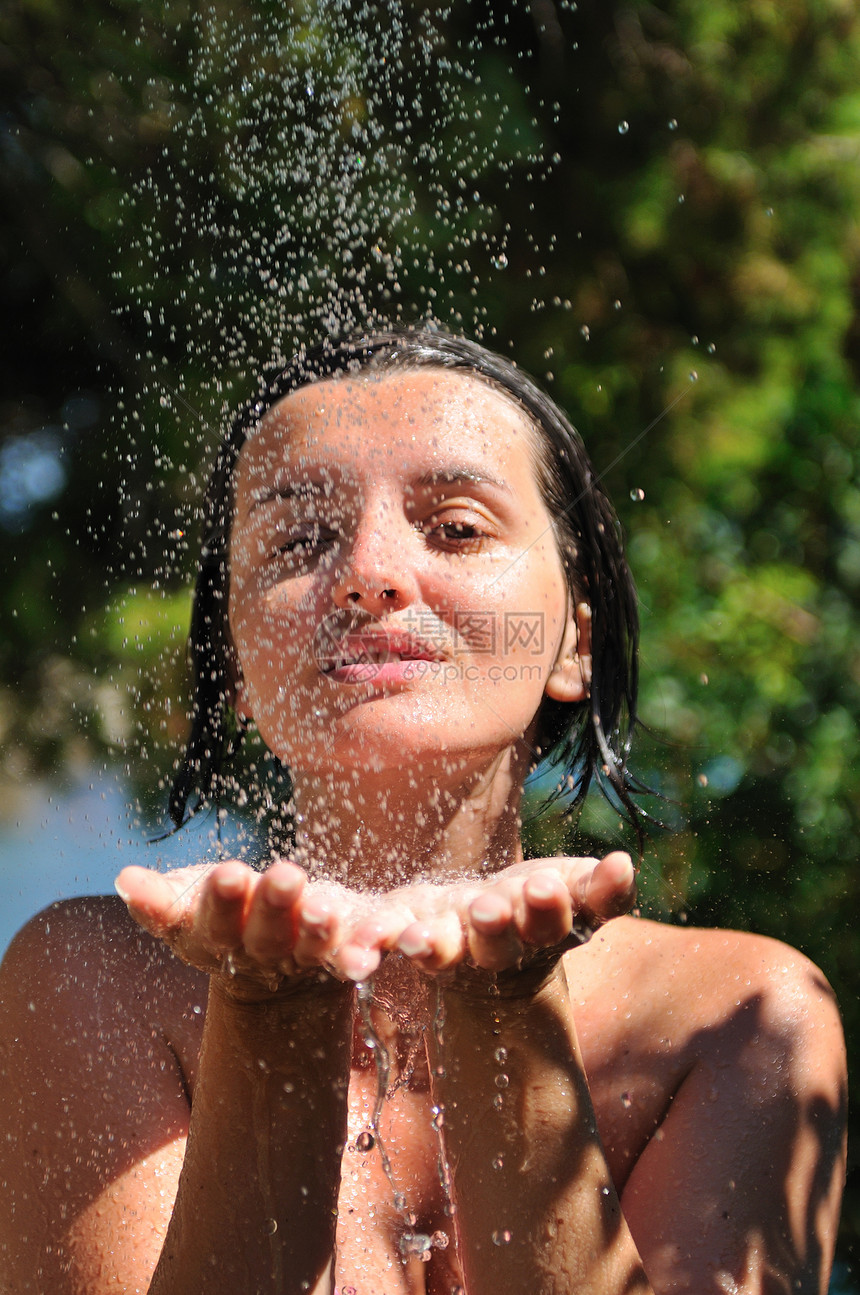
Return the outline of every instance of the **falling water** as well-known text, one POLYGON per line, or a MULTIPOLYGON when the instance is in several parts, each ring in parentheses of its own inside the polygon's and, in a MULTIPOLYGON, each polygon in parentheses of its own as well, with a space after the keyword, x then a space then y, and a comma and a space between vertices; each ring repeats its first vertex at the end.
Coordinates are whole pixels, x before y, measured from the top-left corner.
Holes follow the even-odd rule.
POLYGON ((523 87, 488 34, 487 49, 452 37, 451 10, 408 6, 395 0, 383 8, 337 0, 325 5, 204 7, 189 17, 176 16, 162 35, 192 50, 186 84, 166 88, 171 131, 159 163, 128 197, 129 225, 137 229, 142 269, 135 297, 152 335, 154 382, 165 381, 166 414, 188 412, 168 388, 174 359, 185 352, 223 383, 224 368, 245 373, 282 359, 309 338, 392 319, 449 318, 470 301, 468 328, 479 327, 489 308, 473 294, 476 284, 508 267, 510 231, 497 202, 515 174, 543 175, 558 163, 545 158, 523 99, 523 87), (181 323, 170 315, 163 294, 165 278, 181 285, 181 323))
MULTIPOLYGON (((406 1225, 398 1243, 402 1257, 416 1256, 425 1261, 429 1261, 433 1249, 446 1249, 449 1243, 448 1235, 441 1229, 429 1235, 415 1231, 416 1218, 409 1208, 406 1196, 397 1185, 390 1159, 380 1131, 380 1121, 385 1101, 388 1095, 391 1067, 390 1053, 374 1027, 372 1016, 373 992, 371 977, 357 985, 357 997, 365 1041, 374 1058, 377 1076, 377 1089, 370 1125, 370 1132, 364 1131, 355 1142, 360 1150, 370 1150, 374 1147, 378 1150, 383 1170, 390 1186, 394 1205, 406 1225)), ((438 1139, 438 1170, 440 1182, 446 1195, 447 1213, 454 1213, 450 1192, 450 1171, 443 1144, 441 1111, 435 1107, 431 1123, 438 1139)), ((441 1042, 444 1017, 441 990, 437 988, 437 1002, 433 1025, 437 1038, 441 1042)))

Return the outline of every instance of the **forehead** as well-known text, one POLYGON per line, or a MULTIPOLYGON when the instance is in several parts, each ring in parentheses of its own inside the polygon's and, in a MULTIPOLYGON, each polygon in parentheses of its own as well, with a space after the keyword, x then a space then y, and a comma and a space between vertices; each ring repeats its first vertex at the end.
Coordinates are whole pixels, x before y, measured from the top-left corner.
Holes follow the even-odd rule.
POLYGON ((517 479, 529 469, 536 451, 537 434, 519 405, 475 375, 428 368, 327 379, 301 388, 283 399, 269 411, 243 447, 240 462, 240 478, 267 476, 285 465, 299 469, 313 465, 340 475, 370 476, 388 472, 444 470, 452 461, 470 463, 491 475, 517 479))

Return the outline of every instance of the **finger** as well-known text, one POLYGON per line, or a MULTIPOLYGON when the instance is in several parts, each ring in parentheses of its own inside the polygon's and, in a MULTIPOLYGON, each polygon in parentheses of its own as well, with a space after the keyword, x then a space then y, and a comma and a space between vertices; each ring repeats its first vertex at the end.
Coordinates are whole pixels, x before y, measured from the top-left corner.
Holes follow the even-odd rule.
POLYGON ((200 887, 208 873, 208 869, 187 869, 168 874, 137 866, 128 866, 121 871, 115 882, 117 892, 126 904, 132 917, 150 933, 163 938, 168 932, 181 926, 196 901, 200 887))
POLYGON ((628 912, 635 902, 636 892, 635 873, 629 853, 615 851, 606 856, 597 863, 589 880, 583 898, 589 910, 598 921, 604 921, 628 912))
POLYGON ((295 909, 306 883, 306 877, 300 868, 285 862, 275 862, 263 875, 253 893, 247 915, 243 936, 244 948, 249 957, 263 964, 278 964, 292 956, 296 933, 295 909))
POLYGON ((335 950, 325 964, 338 979, 349 980, 358 983, 367 979, 378 969, 383 955, 381 949, 364 947, 348 943, 335 950))
POLYGON ((402 903, 383 905, 361 919, 341 942, 331 963, 332 968, 348 979, 359 980, 364 979, 378 968, 384 953, 394 948, 404 928, 415 921, 415 913, 402 903))
POLYGON ((334 895, 306 893, 297 911, 297 932, 292 956, 297 966, 303 968, 329 966, 341 940, 346 918, 344 907, 334 895))
POLYGON ((466 931, 470 956, 475 964, 487 970, 503 970, 517 963, 522 956, 523 946, 514 922, 514 907, 510 895, 497 885, 482 892, 469 904, 466 931))
POLYGON ((240 863, 227 862, 214 867, 203 885, 200 901, 197 928, 201 939, 214 951, 222 953, 238 949, 242 945, 246 909, 251 893, 260 879, 249 867, 240 863))
POLYGON ((557 872, 540 871, 527 878, 523 886, 523 915, 519 925, 520 935, 525 942, 536 947, 551 947, 560 943, 570 934, 573 915, 573 905, 569 891, 562 878, 557 872))
POLYGON ((402 931, 417 920, 415 911, 404 903, 386 904, 361 919, 355 926, 349 937, 351 943, 369 948, 376 947, 385 950, 394 948, 402 931))
POLYGON ((465 930, 456 912, 450 910, 424 921, 413 923, 402 932, 397 942, 396 949, 426 972, 436 972, 445 970, 463 961, 469 952, 469 948, 465 930))

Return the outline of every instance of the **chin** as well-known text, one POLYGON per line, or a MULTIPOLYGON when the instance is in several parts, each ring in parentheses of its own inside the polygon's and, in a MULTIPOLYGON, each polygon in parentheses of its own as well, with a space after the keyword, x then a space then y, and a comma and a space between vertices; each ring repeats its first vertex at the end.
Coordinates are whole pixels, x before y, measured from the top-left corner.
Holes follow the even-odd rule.
POLYGON ((373 730, 364 725, 331 731, 303 749, 300 763, 287 761, 295 771, 301 770, 312 776, 348 776, 358 784, 365 780, 379 780, 391 791, 419 786, 426 793, 445 786, 453 790, 469 780, 481 777, 512 754, 510 735, 476 744, 474 731, 464 734, 460 743, 453 741, 450 726, 435 732, 427 723, 416 723, 412 729, 402 727, 373 730))

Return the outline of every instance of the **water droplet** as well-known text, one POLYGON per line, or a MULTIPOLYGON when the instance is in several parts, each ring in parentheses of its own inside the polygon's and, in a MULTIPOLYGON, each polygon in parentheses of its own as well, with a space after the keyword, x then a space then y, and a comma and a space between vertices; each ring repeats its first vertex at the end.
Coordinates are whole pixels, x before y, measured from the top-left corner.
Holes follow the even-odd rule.
POLYGON ((610 1188, 605 1185, 601 1189, 601 1194, 605 1197, 610 1194, 610 1188))
POLYGON ((495 1050, 494 1055, 496 1062, 503 1064, 508 1060, 508 1052, 506 1048, 501 1046, 495 1050))
POLYGON ((441 1129, 444 1125, 445 1119, 444 1110, 438 1107, 434 1107, 431 1123, 433 1128, 437 1130, 441 1129))
POLYGON ((706 349, 708 354, 714 354, 716 350, 716 347, 714 343, 709 343, 706 349))
POLYGON ((590 329, 588 325, 584 325, 580 328, 580 332, 583 338, 587 341, 590 339, 590 329))
POLYGON ((632 1105, 632 1098, 628 1092, 623 1092, 621 1095, 621 1102, 625 1109, 629 1109, 632 1105))
POLYGON ((358 1151, 363 1152, 369 1152, 375 1145, 375 1139, 373 1135, 370 1131, 364 1130, 357 1135, 355 1144, 358 1151))
POLYGON ((613 308, 617 311, 622 308, 622 303, 620 299, 615 299, 613 303, 613 308))
POLYGON ((493 1231, 492 1236, 493 1245, 499 1246, 506 1245, 511 1241, 512 1235, 511 1231, 506 1228, 493 1231))
POLYGON ((277 1220, 273 1218, 269 1218, 264 1221, 264 1230, 267 1235, 274 1235, 277 1231, 278 1227, 277 1220))
POLYGON ((694 383, 698 381, 698 374, 696 370, 691 370, 689 374, 689 381, 694 383))
POLYGON ((492 265, 498 270, 506 269, 509 263, 507 255, 503 252, 492 258, 492 265))
POLYGON ((493 1159, 491 1163, 493 1168, 499 1170, 503 1168, 504 1164, 504 1160, 502 1155, 498 1153, 493 1159))
POLYGON ((705 673, 700 674, 700 683, 703 685, 708 685, 709 681, 709 676, 705 673))
POLYGON ((643 488, 639 487, 640 488, 635 488, 630 491, 630 497, 633 502, 641 502, 645 497, 645 492, 643 488))
POLYGON ((402 1256, 417 1255, 424 1262, 429 1261, 432 1244, 430 1236, 412 1231, 403 1233, 399 1239, 398 1247, 402 1256))
POLYGON ((668 130, 675 131, 678 127, 678 123, 677 119, 673 117, 669 119, 668 123, 668 130))
POLYGON ((766 207, 765 212, 766 216, 771 217, 774 215, 774 209, 771 207, 766 207))
POLYGON ((628 133, 629 129, 629 122, 623 119, 618 125, 618 134, 624 135, 628 133))
POLYGON ((508 1074, 501 1073, 495 1076, 495 1085, 497 1089, 504 1089, 508 1087, 510 1082, 508 1074))
POLYGON ((493 1105, 495 1109, 500 1110, 504 1107, 504 1098, 501 1093, 497 1093, 493 1099, 493 1105))
POLYGON ((708 778, 706 774, 700 773, 697 777, 697 782, 699 786, 704 787, 708 787, 708 778))

